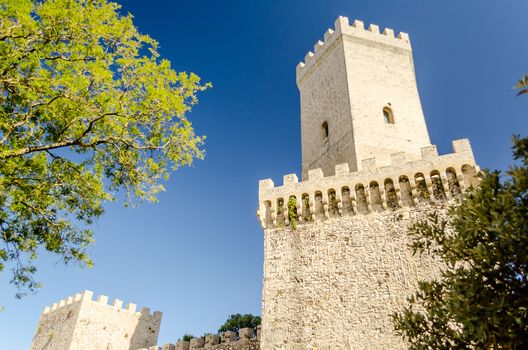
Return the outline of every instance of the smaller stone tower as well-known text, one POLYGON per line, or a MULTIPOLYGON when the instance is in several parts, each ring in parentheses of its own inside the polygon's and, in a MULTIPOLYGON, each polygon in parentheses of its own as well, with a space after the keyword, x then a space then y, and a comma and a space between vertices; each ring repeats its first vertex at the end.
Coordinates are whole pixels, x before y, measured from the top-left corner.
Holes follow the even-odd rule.
POLYGON ((93 292, 87 291, 81 294, 77 294, 45 308, 41 316, 30 350, 136 350, 153 346, 157 343, 162 315, 161 311, 150 314, 149 308, 142 308, 140 312, 136 312, 136 304, 129 304, 123 309, 121 300, 116 299, 108 306, 108 296, 99 296, 96 301, 92 300, 93 292))

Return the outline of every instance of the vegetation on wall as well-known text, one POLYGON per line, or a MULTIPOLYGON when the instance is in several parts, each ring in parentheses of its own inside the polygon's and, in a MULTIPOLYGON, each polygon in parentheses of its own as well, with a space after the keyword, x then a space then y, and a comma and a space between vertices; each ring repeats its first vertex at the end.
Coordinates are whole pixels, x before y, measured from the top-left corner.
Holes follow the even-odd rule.
POLYGON ((291 229, 296 229, 298 223, 297 202, 296 198, 293 196, 291 196, 288 201, 288 217, 291 229))
POLYGON ((0 6, 0 238, 0 270, 9 264, 13 269, 12 283, 19 289, 18 297, 40 286, 33 278, 36 268, 34 262, 39 252, 46 251, 57 254, 63 262, 91 266, 92 262, 85 249, 94 241, 89 227, 103 212, 102 202, 115 199, 116 190, 124 193, 127 205, 145 201, 154 201, 170 171, 192 163, 193 159, 203 157, 203 137, 196 135, 186 115, 197 101, 197 94, 211 85, 202 83, 196 74, 173 71, 169 61, 159 58, 157 41, 138 32, 132 21, 132 16, 119 14, 120 5, 106 0, 3 0, 0 6))

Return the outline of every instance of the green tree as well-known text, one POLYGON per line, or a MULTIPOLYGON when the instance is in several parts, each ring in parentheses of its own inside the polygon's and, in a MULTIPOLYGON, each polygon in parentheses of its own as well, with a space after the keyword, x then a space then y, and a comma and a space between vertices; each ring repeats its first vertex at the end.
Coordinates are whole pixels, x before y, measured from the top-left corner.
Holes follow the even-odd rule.
POLYGON ((127 205, 155 199, 170 171, 192 163, 193 159, 203 157, 203 137, 196 135, 186 115, 197 101, 197 93, 207 88, 195 74, 173 71, 169 61, 159 58, 157 42, 146 35, 140 34, 133 24, 131 15, 122 15, 118 4, 104 0, 0 0, 0 237, 4 244, 0 248, 0 267, 13 266, 12 283, 18 287, 17 297, 40 286, 34 279, 36 253, 43 251, 55 253, 66 263, 74 262, 83 266, 92 264, 86 250, 93 240, 89 225, 103 213, 102 203, 122 193, 127 205))
POLYGON ((459 203, 449 210, 446 220, 433 213, 428 220, 414 224, 410 229, 413 253, 428 253, 437 257, 447 265, 438 280, 419 282, 419 289, 409 300, 409 305, 401 312, 393 314, 395 330, 412 344, 409 349, 528 349, 528 149, 528 138, 513 137, 513 153, 516 165, 511 166, 505 179, 501 179, 499 171, 485 171, 480 175, 481 181, 479 187, 464 194, 459 203))
POLYGON ((243 314, 238 313, 236 314, 232 314, 226 321, 219 329, 219 332, 232 331, 238 333, 239 329, 244 328, 251 328, 255 329, 259 325, 261 324, 261 317, 250 314, 243 314))

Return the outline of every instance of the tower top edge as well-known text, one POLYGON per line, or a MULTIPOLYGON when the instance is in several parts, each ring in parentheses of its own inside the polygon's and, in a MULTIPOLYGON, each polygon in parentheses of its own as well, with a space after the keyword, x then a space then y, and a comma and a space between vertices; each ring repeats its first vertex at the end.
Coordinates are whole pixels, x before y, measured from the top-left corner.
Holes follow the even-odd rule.
POLYGON ((371 24, 366 27, 364 22, 356 19, 350 24, 348 17, 340 16, 335 20, 334 29, 329 29, 325 32, 323 40, 318 40, 314 46, 314 50, 308 52, 305 56, 304 61, 299 62, 296 69, 298 83, 311 69, 328 48, 340 37, 344 35, 348 37, 352 37, 364 40, 375 42, 386 45, 398 47, 402 49, 411 50, 410 38, 408 34, 404 32, 400 32, 396 35, 393 29, 389 28, 385 28, 381 31, 379 26, 375 24, 371 24))

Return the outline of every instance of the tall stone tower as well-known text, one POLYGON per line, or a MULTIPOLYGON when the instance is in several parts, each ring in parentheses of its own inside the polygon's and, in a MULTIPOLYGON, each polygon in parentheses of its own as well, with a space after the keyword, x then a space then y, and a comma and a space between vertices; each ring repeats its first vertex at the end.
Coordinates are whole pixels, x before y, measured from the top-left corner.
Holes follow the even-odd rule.
POLYGON ((297 67, 297 79, 301 100, 302 156, 303 179, 309 169, 322 168, 324 175, 333 175, 335 164, 348 163, 351 171, 362 170, 360 160, 375 157, 379 166, 390 165, 390 155, 397 150, 404 153, 408 160, 421 158, 421 148, 431 145, 417 89, 411 47, 408 35, 402 32, 396 38, 392 29, 385 29, 381 34, 377 25, 370 25, 366 31, 362 21, 356 21, 350 26, 347 18, 339 17, 335 24, 335 31, 329 29, 324 37, 324 42, 318 41, 313 49, 297 67))
POLYGON ((156 345, 162 316, 161 312, 155 312, 151 314, 149 308, 142 308, 140 312, 136 312, 136 304, 128 304, 126 308, 122 308, 122 301, 117 299, 113 301, 112 305, 108 305, 108 297, 100 295, 96 301, 92 300, 93 295, 92 291, 86 291, 82 294, 77 294, 45 308, 41 316, 30 350, 137 350, 156 345))
POLYGON ((302 155, 303 182, 299 182, 296 174, 285 175, 282 186, 276 186, 271 179, 260 180, 258 217, 264 230, 264 266, 261 350, 290 349, 406 349, 402 340, 394 334, 390 314, 401 308, 420 280, 437 277, 441 264, 428 256, 414 256, 408 247, 407 227, 435 210, 443 215, 453 199, 466 188, 477 185, 475 162, 469 141, 465 139, 453 141, 453 153, 440 155, 430 142, 416 85, 410 42, 407 34, 394 35, 393 29, 386 29, 380 33, 379 27, 371 24, 366 30, 362 22, 356 21, 350 26, 347 18, 338 17, 334 30, 328 30, 324 37, 297 67, 297 81, 301 97, 302 155))

